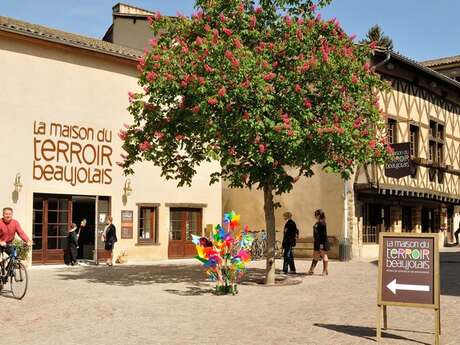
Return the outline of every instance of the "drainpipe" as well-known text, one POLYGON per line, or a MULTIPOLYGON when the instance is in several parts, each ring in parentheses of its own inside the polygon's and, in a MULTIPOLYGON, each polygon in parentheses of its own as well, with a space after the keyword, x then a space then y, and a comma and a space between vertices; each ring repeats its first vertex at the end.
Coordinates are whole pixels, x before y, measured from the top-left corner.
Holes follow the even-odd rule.
POLYGON ((346 179, 344 179, 344 240, 347 241, 348 239, 348 180, 346 179))

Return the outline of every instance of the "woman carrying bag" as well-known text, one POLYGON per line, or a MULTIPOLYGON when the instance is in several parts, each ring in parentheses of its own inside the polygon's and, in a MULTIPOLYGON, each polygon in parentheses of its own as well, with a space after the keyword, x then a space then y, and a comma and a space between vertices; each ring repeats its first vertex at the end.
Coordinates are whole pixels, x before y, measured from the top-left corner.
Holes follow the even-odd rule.
POLYGON ((112 222, 113 222, 113 218, 109 215, 106 219, 106 226, 103 232, 102 237, 102 241, 105 242, 105 250, 110 253, 110 257, 111 258, 107 259, 106 264, 109 266, 113 266, 113 252, 114 244, 117 242, 116 229, 112 222))
POLYGON ((327 253, 329 250, 329 245, 327 233, 326 222, 326 217, 324 211, 318 208, 315 212, 316 223, 313 228, 314 250, 312 263, 307 275, 313 275, 316 266, 320 257, 322 257, 323 263, 323 276, 328 275, 328 258, 327 253))

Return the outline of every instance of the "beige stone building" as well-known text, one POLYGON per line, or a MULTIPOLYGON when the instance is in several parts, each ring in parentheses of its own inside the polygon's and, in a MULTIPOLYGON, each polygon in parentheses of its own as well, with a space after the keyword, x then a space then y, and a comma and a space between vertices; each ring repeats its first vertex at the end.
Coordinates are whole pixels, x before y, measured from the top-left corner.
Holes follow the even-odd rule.
POLYGON ((129 260, 148 260, 192 256, 195 250, 189 239, 193 233, 201 234, 207 224, 215 224, 221 220, 221 185, 209 186, 209 172, 219 166, 204 165, 200 168, 191 188, 177 188, 174 182, 167 182, 160 177, 160 171, 148 163, 136 165, 136 175, 126 178, 116 164, 123 152, 118 132, 124 123, 129 123, 128 92, 138 89, 136 67, 139 50, 31 24, 0 16, 0 71, 2 86, 0 94, 2 133, 0 140, 1 175, 0 184, 0 207, 13 206, 14 215, 34 242, 32 259, 34 264, 59 263, 63 261, 63 249, 66 245, 67 232, 72 223, 79 223, 84 217, 89 223, 81 233, 79 255, 81 259, 97 261, 105 256, 101 239, 106 215, 113 215, 119 241, 115 248, 115 256, 126 251, 129 260))

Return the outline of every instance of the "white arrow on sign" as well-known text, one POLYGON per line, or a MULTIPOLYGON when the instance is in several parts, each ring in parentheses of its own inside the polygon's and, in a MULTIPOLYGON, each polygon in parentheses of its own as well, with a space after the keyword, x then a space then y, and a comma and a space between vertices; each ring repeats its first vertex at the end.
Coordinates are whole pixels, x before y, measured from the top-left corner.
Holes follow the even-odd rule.
POLYGON ((387 286, 388 289, 394 294, 396 294, 397 290, 416 291, 420 291, 429 292, 430 290, 430 286, 426 285, 420 285, 402 284, 398 284, 396 279, 392 280, 387 286))

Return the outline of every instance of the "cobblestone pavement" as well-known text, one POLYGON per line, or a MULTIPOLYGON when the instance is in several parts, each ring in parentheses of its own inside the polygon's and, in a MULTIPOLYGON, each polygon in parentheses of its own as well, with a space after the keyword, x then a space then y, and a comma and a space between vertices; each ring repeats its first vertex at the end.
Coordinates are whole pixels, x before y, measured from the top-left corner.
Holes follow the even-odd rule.
MULTIPOLYGON (((377 267, 375 262, 331 263, 329 277, 300 275, 290 276, 276 287, 268 287, 257 284, 262 275, 264 262, 253 263, 245 282, 236 296, 216 296, 211 293, 212 284, 205 281, 201 268, 194 261, 182 260, 152 264, 108 267, 83 266, 77 267, 35 267, 30 270, 31 285, 28 294, 23 301, 13 300, 6 291, 0 294, 2 343, 15 343, 23 345, 60 344, 163 344, 167 345, 182 344, 237 344, 246 345, 259 344, 268 345, 273 344, 342 345, 375 344, 377 267)), ((453 251, 442 256, 442 344, 460 344, 460 253, 453 251)), ((433 343, 434 313, 428 310, 401 308, 389 308, 389 330, 384 331, 384 344, 429 344, 433 343)), ((297 261, 298 272, 305 273, 310 261, 297 261)))

